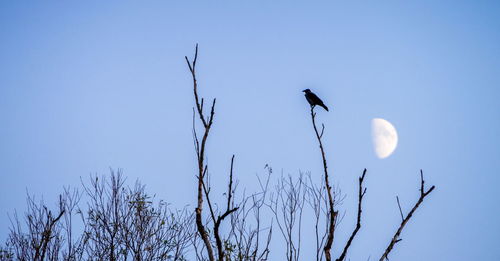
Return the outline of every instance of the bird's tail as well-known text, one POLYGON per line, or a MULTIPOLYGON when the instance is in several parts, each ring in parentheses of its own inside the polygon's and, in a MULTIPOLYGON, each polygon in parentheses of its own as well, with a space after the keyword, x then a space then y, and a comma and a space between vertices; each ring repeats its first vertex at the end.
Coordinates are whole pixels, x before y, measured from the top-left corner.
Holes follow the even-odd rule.
POLYGON ((328 107, 325 105, 323 104, 319 106, 323 107, 326 111, 329 111, 328 107))

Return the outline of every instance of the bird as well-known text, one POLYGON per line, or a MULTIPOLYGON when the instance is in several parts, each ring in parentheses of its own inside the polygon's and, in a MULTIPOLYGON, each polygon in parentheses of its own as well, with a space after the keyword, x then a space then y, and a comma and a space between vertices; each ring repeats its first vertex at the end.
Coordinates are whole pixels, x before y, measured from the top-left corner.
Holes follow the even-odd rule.
POLYGON ((327 111, 329 111, 328 108, 318 96, 312 92, 311 91, 310 89, 305 89, 303 91, 307 100, 311 106, 312 107, 316 106, 317 105, 322 107, 327 111))

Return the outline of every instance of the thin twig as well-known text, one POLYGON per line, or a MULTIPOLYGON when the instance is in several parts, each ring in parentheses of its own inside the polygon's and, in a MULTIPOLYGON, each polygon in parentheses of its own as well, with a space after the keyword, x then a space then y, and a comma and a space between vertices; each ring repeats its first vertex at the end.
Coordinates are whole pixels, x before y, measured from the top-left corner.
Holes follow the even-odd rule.
POLYGON ((402 222, 403 220, 404 222, 404 217, 402 211, 401 204, 400 206, 400 201, 398 196, 396 196, 397 200, 398 207, 400 212, 402 222))
POLYGON ((230 208, 230 206, 232 198, 232 193, 233 175, 233 169, 234 159, 235 155, 233 154, 231 159, 230 172, 230 179, 228 187, 228 193, 227 206, 226 210, 227 212, 230 208))

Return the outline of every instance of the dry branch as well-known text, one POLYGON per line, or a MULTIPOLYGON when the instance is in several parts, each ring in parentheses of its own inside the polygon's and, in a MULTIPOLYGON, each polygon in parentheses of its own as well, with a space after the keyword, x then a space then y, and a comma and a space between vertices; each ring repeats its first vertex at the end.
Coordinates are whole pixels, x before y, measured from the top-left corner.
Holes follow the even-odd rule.
POLYGON ((365 176, 367 170, 365 168, 361 177, 359 177, 359 182, 358 201, 357 222, 356 226, 350 237, 347 242, 339 258, 335 259, 338 261, 343 261, 345 258, 348 250, 352 242, 355 237, 361 226, 362 203, 363 198, 366 192, 366 188, 367 187, 363 188, 363 183, 365 176))
POLYGON ((331 187, 329 183, 329 177, 327 168, 327 164, 326 157, 322 142, 322 137, 324 130, 324 125, 322 125, 322 129, 320 133, 318 131, 315 120, 316 113, 314 111, 314 106, 311 106, 311 114, 312 122, 314 129, 319 145, 322 157, 324 173, 325 185, 327 190, 329 210, 328 212, 329 218, 327 235, 327 239, 324 248, 325 257, 327 261, 331 261, 331 250, 333 243, 334 239, 335 225, 336 221, 337 213, 334 208, 334 199, 332 195, 331 187))
POLYGON ((214 226, 214 236, 215 236, 218 253, 218 259, 219 261, 223 261, 224 257, 225 256, 219 231, 220 226, 222 221, 229 215, 235 211, 238 210, 238 207, 231 208, 232 188, 233 178, 233 174, 234 154, 231 159, 231 163, 229 179, 228 193, 227 202, 227 207, 225 212, 216 219, 214 226))
POLYGON ((286 247, 286 261, 298 261, 300 257, 301 243, 302 217, 304 206, 306 199, 307 188, 303 178, 302 173, 295 182, 291 175, 286 176, 288 177, 281 176, 275 188, 275 194, 271 194, 268 206, 274 216, 277 226, 283 237, 286 247))
POLYGON ((206 172, 206 167, 204 163, 205 151, 205 147, 209 132, 213 122, 215 104, 216 100, 215 98, 213 101, 210 114, 207 121, 203 112, 203 99, 200 101, 197 90, 196 69, 196 65, 198 54, 198 45, 196 45, 194 58, 191 64, 186 55, 185 59, 191 73, 193 82, 193 89, 197 112, 204 128, 204 133, 200 144, 196 134, 196 131, 193 125, 193 129, 195 140, 195 146, 197 151, 198 165, 198 172, 197 207, 195 211, 197 229, 206 247, 209 259, 211 261, 215 261, 213 250, 209 236, 202 221, 203 199, 204 175, 206 172))
MULTIPOLYGON (((435 186, 431 186, 430 190, 424 191, 424 183, 425 183, 422 170, 420 170, 421 181, 420 192, 420 197, 411 210, 402 221, 400 225, 389 244, 385 251, 379 260, 380 261, 388 260, 388 256, 389 254, 392 250, 395 244, 401 241, 400 236, 401 233, 403 229, 408 222, 412 217, 412 216, 417 209, 424 200, 426 196, 432 192, 435 188, 435 186)), ((398 200, 398 204, 399 206, 399 202, 398 200)))
POLYGON ((194 114, 193 117, 193 134, 198 162, 198 187, 196 215, 196 219, 197 229, 204 243, 210 261, 214 261, 215 257, 212 245, 212 240, 207 231, 202 219, 203 200, 203 196, 205 196, 212 220, 213 224, 213 230, 218 258, 216 260, 223 261, 225 254, 219 229, 222 222, 226 217, 230 215, 238 209, 238 207, 231 208, 233 188, 232 189, 233 179, 233 174, 234 154, 231 160, 231 165, 229 177, 229 182, 227 203, 227 207, 224 213, 216 215, 213 205, 210 199, 210 189, 208 167, 204 162, 205 154, 206 142, 213 122, 216 98, 213 100, 209 116, 204 115, 203 109, 204 103, 204 99, 199 97, 197 88, 196 71, 196 65, 198 54, 198 45, 196 45, 195 56, 191 63, 187 57, 185 58, 192 76, 193 82, 193 91, 195 99, 196 111, 204 128, 204 133, 200 142, 198 138, 194 124, 194 114))

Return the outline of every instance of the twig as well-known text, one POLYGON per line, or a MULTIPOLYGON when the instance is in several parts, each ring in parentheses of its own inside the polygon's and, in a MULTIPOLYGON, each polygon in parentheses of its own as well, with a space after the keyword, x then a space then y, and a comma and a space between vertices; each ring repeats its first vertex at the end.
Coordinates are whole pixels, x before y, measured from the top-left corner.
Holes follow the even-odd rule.
POLYGON ((227 212, 230 208, 230 206, 232 198, 232 193, 233 175, 233 169, 234 159, 235 155, 233 154, 231 159, 230 172, 230 179, 228 187, 228 193, 227 206, 226 210, 227 212))
MULTIPOLYGON (((209 207, 210 212, 211 216, 212 219, 215 224, 216 221, 215 216, 215 212, 214 212, 212 204, 210 200, 209 194, 210 192, 210 187, 207 188, 207 187, 204 181, 202 184, 206 199, 207 199, 207 204, 209 207)), ((205 167, 204 172, 205 170, 204 176, 206 175, 208 167, 205 167)))
POLYGON ((398 195, 397 197, 396 195, 398 207, 400 212, 402 222, 403 220, 404 222, 404 215, 403 217, 402 209, 400 203, 398 195))

